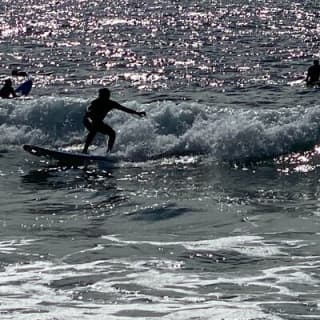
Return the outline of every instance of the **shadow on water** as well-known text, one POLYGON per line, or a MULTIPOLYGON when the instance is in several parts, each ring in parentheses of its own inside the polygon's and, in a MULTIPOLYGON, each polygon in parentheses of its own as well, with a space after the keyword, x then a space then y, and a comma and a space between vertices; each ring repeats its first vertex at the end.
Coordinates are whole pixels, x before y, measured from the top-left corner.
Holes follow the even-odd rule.
POLYGON ((96 238, 106 233, 107 226, 106 221, 119 211, 116 210, 127 202, 128 198, 118 186, 111 172, 102 171, 95 168, 76 169, 53 167, 45 167, 38 170, 31 170, 21 177, 24 190, 27 191, 24 201, 25 225, 33 230, 36 230, 38 235, 53 238, 62 238, 76 237, 80 239, 96 238))
POLYGON ((8 150, 4 149, 0 149, 0 158, 4 157, 5 156, 3 155, 8 153, 8 150))
POLYGON ((95 188, 107 190, 117 188, 111 171, 99 170, 92 168, 81 168, 52 166, 48 166, 37 170, 31 170, 26 174, 22 176, 22 183, 41 188, 45 187, 56 189, 71 188, 95 188))
POLYGON ((196 210, 189 208, 177 208, 175 204, 167 204, 167 205, 155 208, 149 208, 142 210, 141 209, 137 212, 134 212, 129 215, 133 215, 133 220, 139 220, 152 221, 152 222, 156 221, 165 220, 173 218, 189 213, 193 212, 196 210))
MULTIPOLYGON (((267 257, 260 257, 250 256, 233 251, 222 250, 212 251, 208 251, 204 250, 202 251, 193 251, 185 252, 180 256, 181 260, 185 262, 184 270, 200 270, 210 272, 215 271, 232 272, 238 269, 240 264, 249 268, 260 263, 264 263, 267 257)), ((272 260, 271 258, 268 259, 272 260)))
POLYGON ((99 215, 110 210, 115 206, 123 202, 127 199, 119 188, 111 172, 103 171, 92 168, 81 169, 53 167, 46 167, 38 170, 31 170, 26 174, 21 177, 24 189, 32 192, 32 198, 25 202, 25 207, 29 213, 48 215, 78 214, 81 213, 100 216, 99 215))

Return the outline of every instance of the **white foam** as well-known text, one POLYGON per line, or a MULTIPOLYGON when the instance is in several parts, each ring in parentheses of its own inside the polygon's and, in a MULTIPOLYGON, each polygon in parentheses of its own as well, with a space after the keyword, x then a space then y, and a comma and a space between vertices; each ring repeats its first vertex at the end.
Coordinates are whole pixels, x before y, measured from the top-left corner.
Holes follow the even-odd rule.
POLYGON ((179 245, 184 247, 189 250, 199 251, 214 250, 214 251, 221 250, 231 250, 250 256, 259 256, 257 257, 271 256, 285 254, 281 252, 280 248, 274 245, 265 243, 262 237, 256 236, 239 236, 223 237, 218 239, 202 240, 198 241, 172 242, 164 242, 142 241, 134 241, 122 240, 114 236, 109 235, 107 236, 102 236, 102 238, 122 244, 126 245, 130 243, 137 244, 147 244, 162 247, 175 245, 179 245))
POLYGON ((16 253, 19 249, 19 247, 25 246, 35 241, 38 241, 35 239, 13 239, 9 240, 6 240, 0 241, 0 252, 3 253, 11 253, 15 252, 16 253))
MULTIPOLYGON (((289 289, 291 284, 300 283, 314 288, 316 280, 307 273, 310 267, 300 264, 258 270, 252 275, 242 275, 237 273, 229 273, 224 276, 219 272, 203 272, 199 273, 195 270, 186 272, 179 261, 156 258, 152 258, 146 261, 140 258, 128 257, 128 258, 100 260, 79 264, 67 264, 58 262, 40 261, 31 262, 26 265, 10 265, 0 272, 0 305, 1 319, 31 319, 46 320, 54 318, 83 319, 118 319, 121 313, 121 319, 132 319, 133 315, 141 314, 139 318, 150 318, 152 312, 162 314, 162 319, 191 319, 195 318, 219 320, 239 319, 246 320, 266 319, 271 320, 280 320, 283 318, 263 311, 268 304, 275 304, 274 293, 285 295, 289 297, 298 297, 304 293, 289 289), (72 286, 55 286, 49 285, 55 281, 82 277, 84 279, 91 276, 101 276, 94 283, 85 285, 74 281, 72 286), (99 301, 83 299, 82 295, 92 291, 98 293, 103 297, 113 297, 109 300, 99 301), (260 288, 262 299, 250 299, 250 286, 260 288), (227 284, 233 287, 233 296, 228 297, 222 288, 227 284)), ((290 299, 286 302, 284 296, 278 303, 297 303, 290 299)), ((252 241, 260 240, 253 237, 252 241)))
MULTIPOLYGON (((305 147, 316 144, 319 140, 320 124, 320 112, 318 106, 303 108, 299 106, 289 108, 281 108, 277 110, 267 109, 256 110, 225 108, 221 109, 217 106, 202 105, 194 102, 186 102, 178 104, 171 101, 156 102, 143 105, 139 105, 135 101, 123 103, 136 110, 144 110, 148 113, 146 118, 134 117, 119 111, 112 111, 106 120, 117 131, 117 137, 113 152, 120 157, 136 161, 145 161, 159 155, 175 156, 204 154, 218 160, 238 160, 252 158, 271 157, 276 154, 280 154, 293 151, 298 146, 305 147)), ((39 143, 39 144, 73 146, 71 144, 83 142, 86 132, 82 120, 85 109, 90 101, 78 98, 43 97, 25 101, 5 102, 0 111, 3 124, 0 128, 0 143, 4 144, 39 143)), ((98 146, 105 148, 106 143, 103 137, 98 135, 94 142, 98 146)))

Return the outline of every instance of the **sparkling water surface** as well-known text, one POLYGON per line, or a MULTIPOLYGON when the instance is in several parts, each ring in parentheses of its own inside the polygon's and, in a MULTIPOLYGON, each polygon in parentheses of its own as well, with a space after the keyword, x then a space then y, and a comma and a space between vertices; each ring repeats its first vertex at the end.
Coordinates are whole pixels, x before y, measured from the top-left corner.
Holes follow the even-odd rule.
MULTIPOLYGON (((317 1, 120 1, 4 1, 0 3, 0 72, 3 79, 10 76, 12 68, 27 70, 35 81, 30 97, 0 101, 0 319, 28 320, 113 319, 314 320, 320 318, 319 269, 319 139, 320 132, 319 89, 304 87, 305 73, 314 58, 319 56, 319 5, 317 1), (117 161, 113 167, 106 164, 72 167, 35 157, 24 152, 21 145, 32 144, 67 150, 81 150, 86 132, 82 124, 83 111, 102 85, 110 88, 114 99, 130 108, 147 111, 147 117, 142 119, 114 111, 106 121, 118 132, 112 157, 117 161)), ((97 136, 90 153, 105 154, 106 142, 104 136, 97 136)), ((14 79, 15 86, 24 79, 14 79)))

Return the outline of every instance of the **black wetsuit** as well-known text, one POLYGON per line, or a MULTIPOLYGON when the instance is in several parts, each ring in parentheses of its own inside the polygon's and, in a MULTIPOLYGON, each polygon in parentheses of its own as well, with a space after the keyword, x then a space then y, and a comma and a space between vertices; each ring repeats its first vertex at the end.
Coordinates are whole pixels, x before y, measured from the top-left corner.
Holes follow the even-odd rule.
POLYGON ((135 114, 136 112, 128 108, 127 108, 112 100, 109 100, 97 98, 91 104, 88 108, 85 114, 84 119, 84 124, 89 131, 93 131, 100 132, 104 134, 109 134, 107 133, 114 130, 111 127, 104 123, 103 121, 106 116, 112 109, 117 109, 129 113, 135 114))
POLYGON ((111 151, 115 140, 116 134, 114 130, 110 126, 103 122, 103 121, 106 116, 112 109, 116 109, 127 112, 127 113, 136 114, 136 112, 123 106, 116 102, 112 100, 103 98, 96 98, 91 104, 88 108, 85 114, 83 122, 85 126, 89 131, 89 133, 87 137, 85 146, 83 152, 86 153, 97 132, 108 135, 109 136, 108 145, 108 151, 111 151))
POLYGON ((16 97, 16 94, 14 90, 11 85, 9 86, 10 85, 5 85, 1 88, 0 93, 0 97, 6 99, 10 98, 12 95, 12 97, 16 97))

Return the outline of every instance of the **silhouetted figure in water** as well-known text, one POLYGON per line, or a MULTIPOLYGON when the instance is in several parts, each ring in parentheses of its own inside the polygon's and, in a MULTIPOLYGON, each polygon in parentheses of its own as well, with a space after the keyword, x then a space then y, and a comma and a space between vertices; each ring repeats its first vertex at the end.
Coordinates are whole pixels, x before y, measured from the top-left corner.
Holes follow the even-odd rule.
POLYGON ((0 93, 0 97, 6 99, 18 97, 17 96, 12 86, 12 82, 11 79, 6 79, 4 82, 4 86, 1 88, 0 93))
POLYGON ((146 115, 145 111, 139 112, 125 107, 114 101, 110 99, 110 92, 108 88, 103 88, 99 90, 99 94, 98 98, 92 101, 85 114, 83 122, 85 126, 89 131, 86 140, 84 148, 82 152, 84 153, 88 153, 88 149, 93 140, 95 136, 98 132, 109 136, 108 143, 108 147, 107 152, 111 151, 115 141, 116 135, 115 131, 111 127, 105 123, 103 121, 105 117, 111 110, 115 109, 123 111, 127 113, 132 114, 138 115, 141 117, 146 115))
POLYGON ((307 85, 311 85, 310 86, 318 84, 319 86, 320 69, 319 60, 314 60, 313 65, 310 67, 309 67, 306 79, 307 85))
POLYGON ((17 76, 25 77, 29 78, 29 76, 27 72, 18 70, 17 69, 13 69, 15 70, 12 70, 12 76, 16 76, 19 77, 17 76))

